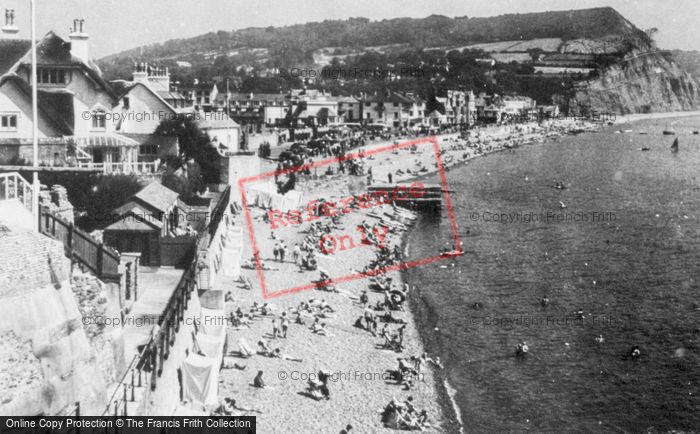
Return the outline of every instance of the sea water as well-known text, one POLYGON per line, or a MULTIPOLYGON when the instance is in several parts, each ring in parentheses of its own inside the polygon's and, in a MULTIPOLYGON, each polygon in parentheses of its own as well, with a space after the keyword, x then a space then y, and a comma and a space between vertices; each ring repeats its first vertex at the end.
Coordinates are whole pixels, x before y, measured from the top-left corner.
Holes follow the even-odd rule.
MULTIPOLYGON (((477 158, 447 173, 460 235, 466 255, 407 271, 407 280, 418 288, 412 302, 428 352, 443 359, 440 383, 454 390, 453 401, 468 432, 534 430, 620 432, 624 431, 700 429, 700 136, 692 134, 700 125, 698 117, 672 120, 641 121, 630 125, 605 127, 602 131, 570 136, 477 158), (526 340, 530 350, 526 357, 515 357, 515 345, 526 340), (673 154, 669 148, 674 138, 679 137, 680 151, 673 154), (628 355, 633 345, 641 349, 641 357, 633 358, 628 355), (676 136, 662 135, 662 130, 675 130, 676 136), (540 302, 545 295, 551 302, 545 306, 540 302)), ((435 255, 452 238, 447 212, 438 217, 423 217, 407 237, 411 259, 435 255)))

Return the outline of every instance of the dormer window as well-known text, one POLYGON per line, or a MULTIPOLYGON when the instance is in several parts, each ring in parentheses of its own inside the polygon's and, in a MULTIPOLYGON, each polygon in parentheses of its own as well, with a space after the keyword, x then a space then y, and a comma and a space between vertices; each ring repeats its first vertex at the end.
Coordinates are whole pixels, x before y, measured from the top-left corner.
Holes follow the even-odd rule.
POLYGON ((106 116, 104 111, 100 110, 97 110, 92 112, 92 128, 94 129, 98 129, 102 130, 106 129, 106 116))
POLYGON ((37 75, 38 83, 43 84, 66 84, 66 71, 62 69, 42 68, 37 71, 37 75))

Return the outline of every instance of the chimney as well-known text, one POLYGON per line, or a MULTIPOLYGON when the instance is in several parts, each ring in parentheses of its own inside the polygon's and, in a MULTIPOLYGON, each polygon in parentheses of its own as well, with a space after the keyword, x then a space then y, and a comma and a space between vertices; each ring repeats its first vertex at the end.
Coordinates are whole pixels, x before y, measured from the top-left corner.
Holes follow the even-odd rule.
POLYGON ((15 10, 5 9, 5 24, 2 28, 2 32, 7 38, 11 38, 15 36, 19 31, 18 27, 14 24, 15 14, 15 10))
MULTIPOLYGON (((158 91, 170 91, 170 79, 168 70, 166 68, 154 66, 149 69, 147 67, 147 83, 153 90, 158 91)), ((136 81, 136 78, 133 80, 136 81)))
POLYGON ((69 39, 71 40, 71 55, 79 59, 86 64, 89 62, 88 41, 88 34, 84 32, 84 27, 85 19, 73 19, 73 26, 69 35, 69 39))
POLYGON ((142 63, 134 63, 134 70, 132 76, 132 81, 135 82, 147 83, 148 79, 148 74, 146 70, 146 64, 142 63))

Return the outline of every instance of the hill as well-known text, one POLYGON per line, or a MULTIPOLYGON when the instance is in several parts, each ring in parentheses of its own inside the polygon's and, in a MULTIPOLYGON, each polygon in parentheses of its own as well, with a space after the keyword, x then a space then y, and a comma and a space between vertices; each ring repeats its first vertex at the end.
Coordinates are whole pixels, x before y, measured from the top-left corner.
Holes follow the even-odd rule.
POLYGON ((413 92, 425 98, 444 93, 446 89, 464 88, 479 92, 526 95, 545 105, 556 101, 564 111, 583 112, 592 110, 622 113, 697 109, 700 105, 700 83, 684 67, 696 74, 700 69, 697 53, 675 53, 659 50, 652 39, 611 7, 506 15, 484 18, 432 16, 418 19, 402 18, 373 21, 363 18, 332 20, 281 27, 253 28, 204 34, 193 38, 172 40, 126 51, 103 58, 99 63, 107 79, 130 78, 134 62, 146 61, 170 68, 173 82, 188 85, 195 81, 222 82, 228 79, 232 89, 241 92, 280 92, 305 85, 343 95, 378 92, 388 89, 413 92), (344 78, 322 75, 324 71, 378 71, 400 69, 416 72, 388 79, 344 78), (294 74, 294 70, 314 71, 316 77, 294 74))
POLYGON ((346 20, 332 20, 280 27, 254 28, 214 32, 187 39, 179 39, 132 49, 103 58, 100 63, 107 75, 128 74, 135 59, 168 64, 177 69, 178 65, 190 65, 194 69, 211 64, 219 56, 235 58, 237 64, 250 68, 288 68, 317 64, 321 50, 337 55, 375 50, 443 48, 463 48, 470 45, 507 41, 520 41, 538 39, 625 41, 623 45, 616 46, 615 50, 622 51, 649 44, 646 34, 637 28, 611 7, 521 14, 508 14, 489 18, 449 17, 434 15, 424 18, 400 18, 377 21, 371 21, 365 18, 353 18, 346 20))

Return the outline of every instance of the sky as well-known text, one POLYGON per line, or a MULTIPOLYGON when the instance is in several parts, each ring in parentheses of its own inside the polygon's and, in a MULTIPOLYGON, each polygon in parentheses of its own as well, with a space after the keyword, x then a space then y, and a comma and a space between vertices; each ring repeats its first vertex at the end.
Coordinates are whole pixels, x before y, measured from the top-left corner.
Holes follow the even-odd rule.
MULTIPOLYGON (((611 6, 642 30, 656 26, 658 32, 655 36, 659 47, 669 49, 700 50, 700 0, 521 0, 350 0, 36 0, 37 35, 41 36, 51 30, 63 37, 68 35, 73 18, 86 19, 85 29, 90 37, 90 57, 96 58, 139 46, 180 38, 186 38, 218 30, 228 31, 249 27, 279 26, 332 19, 345 19, 351 17, 364 17, 375 20, 403 17, 421 18, 430 15, 482 17, 513 13, 522 13, 611 6)), ((15 9, 15 23, 20 29, 20 36, 29 37, 30 21, 29 0, 2 0, 0 8, 15 9)))

